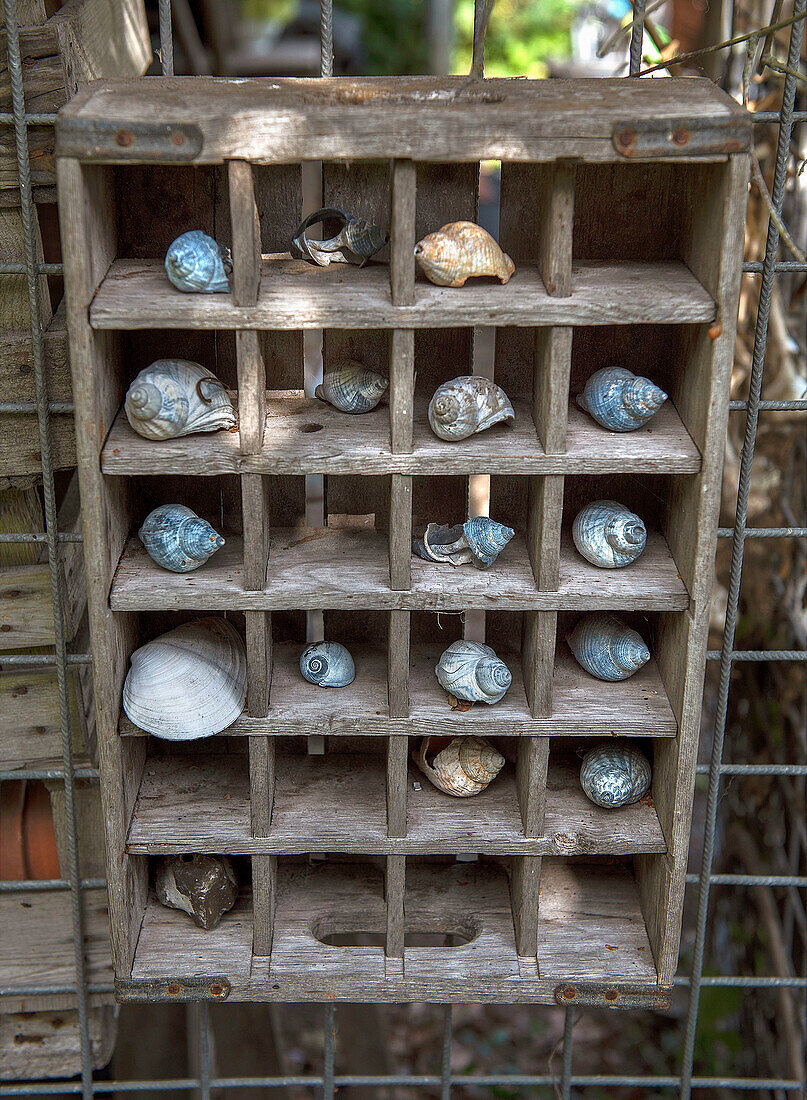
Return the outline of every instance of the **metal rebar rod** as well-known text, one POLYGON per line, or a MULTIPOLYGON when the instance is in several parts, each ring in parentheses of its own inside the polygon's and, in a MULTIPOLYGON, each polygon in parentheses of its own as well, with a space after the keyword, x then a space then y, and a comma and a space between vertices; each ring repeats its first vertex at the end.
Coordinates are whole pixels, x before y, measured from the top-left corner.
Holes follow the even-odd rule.
MULTIPOLYGON (((725 659, 731 663, 738 661, 761 662, 773 661, 800 662, 807 661, 807 651, 795 650, 754 650, 744 651, 730 650, 725 659)), ((707 653, 708 660, 723 660, 723 651, 711 650, 707 653)))
MULTIPOLYGON (((790 527, 788 528, 752 528, 746 529, 746 538, 807 538, 807 527, 790 527)), ((733 537, 733 528, 718 528, 718 537, 723 538, 728 538, 733 537)))
POLYGON ((453 1038, 453 1006, 448 1004, 443 1006, 443 1022, 441 1052, 441 1074, 440 1078, 441 1092, 441 1100, 451 1100, 451 1054, 453 1038))
POLYGON ((565 1008, 563 1046, 563 1057, 561 1083, 561 1094, 562 1100, 571 1100, 572 1074, 575 1010, 571 1007, 565 1008))
MULTIPOLYGON (((38 405, 34 402, 0 402, 0 414, 17 415, 27 415, 36 414, 38 410, 38 405)), ((74 414, 74 406, 72 402, 49 402, 47 406, 47 412, 52 415, 57 414, 74 414)))
POLYGON ((333 1100, 335 1093, 335 1052, 337 1023, 336 1014, 336 1007, 329 1003, 324 1010, 324 1055, 323 1062, 322 1095, 323 1100, 333 1100))
MULTIPOLYGON (((807 765, 793 764, 731 764, 721 763, 720 768, 721 773, 725 775, 748 776, 807 776, 807 765)), ((708 774, 710 770, 709 765, 698 765, 696 769, 697 774, 708 774)))
POLYGON ((638 75, 641 69, 642 61, 643 41, 645 18, 646 0, 633 0, 633 8, 634 16, 631 30, 629 72, 632 77, 638 75))
POLYGON ((159 0, 159 22, 160 56, 162 76, 174 76, 174 62, 171 5, 171 0, 159 0))
POLYGON ((320 63, 321 77, 333 77, 333 0, 320 0, 320 63))

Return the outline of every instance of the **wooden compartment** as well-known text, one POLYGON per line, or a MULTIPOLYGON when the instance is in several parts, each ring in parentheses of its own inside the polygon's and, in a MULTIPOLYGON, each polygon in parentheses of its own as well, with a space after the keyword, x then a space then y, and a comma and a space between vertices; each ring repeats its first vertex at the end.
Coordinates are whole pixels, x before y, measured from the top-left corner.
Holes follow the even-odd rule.
POLYGON ((480 92, 457 80, 195 81, 192 109, 179 81, 100 86, 78 97, 59 118, 59 169, 90 594, 116 978, 119 996, 136 999, 151 982, 209 999, 486 1000, 570 1003, 578 994, 597 1004, 665 1004, 677 962, 746 193, 748 128, 738 107, 705 81, 487 82, 480 92), (222 735, 179 749, 145 736, 121 715, 120 697, 131 651, 147 638, 199 613, 226 613, 244 631, 249 693, 244 714, 222 735), (151 444, 130 430, 121 403, 134 373, 161 354, 196 358, 215 371, 237 400, 239 429, 151 444), (507 286, 479 279, 458 290, 433 286, 414 270, 413 243, 449 221, 475 217, 479 162, 501 160, 500 241, 517 265, 507 286), (232 853, 251 864, 237 908, 208 934, 156 903, 149 886, 148 856, 184 852, 232 853), (322 200, 371 219, 390 233, 390 247, 363 268, 308 266, 286 252, 302 213, 302 162, 322 161, 322 200), (473 327, 495 328, 494 377, 515 403, 517 421, 452 445, 431 435, 424 410, 438 384, 473 369, 473 327), (490 572, 436 565, 411 556, 411 534, 426 523, 462 521, 478 478, 489 478, 489 513, 517 532, 490 572), (134 534, 148 507, 172 499, 189 502, 226 528, 227 546, 198 571, 182 576, 161 572, 138 547, 134 534), (609 609, 643 625, 653 660, 629 681, 606 685, 577 667, 564 641, 577 616, 609 609), (587 801, 578 783, 579 754, 597 738, 640 737, 655 767, 651 794, 633 807, 607 813, 587 801), (671 397, 647 429, 609 434, 573 402, 590 373, 615 360, 657 380, 671 397), (649 529, 647 550, 628 570, 599 570, 580 559, 569 536, 574 510, 600 496, 613 496, 638 510, 649 529), (436 790, 411 762, 420 737, 491 736, 508 760, 495 782, 472 799, 454 799, 436 790), (501 704, 457 711, 433 675, 440 651, 466 632, 486 639, 507 661, 515 680, 501 704), (324 366, 349 357, 389 373, 390 389, 373 413, 350 417, 307 395, 304 330, 321 330, 324 366), (175 234, 202 227, 234 251, 233 292, 181 295, 165 279, 161 258, 175 234), (357 679, 341 690, 309 687, 299 676, 298 659, 313 630, 353 652, 357 679), (619 138, 632 120, 648 120, 626 156, 619 138), (322 519, 315 520, 305 490, 321 479, 322 519), (660 211, 629 236, 639 191, 643 208, 660 211), (670 139, 685 117, 694 137, 685 150, 670 139), (151 148, 139 147, 144 116, 156 124, 151 148), (131 145, 115 139, 137 121, 131 145))

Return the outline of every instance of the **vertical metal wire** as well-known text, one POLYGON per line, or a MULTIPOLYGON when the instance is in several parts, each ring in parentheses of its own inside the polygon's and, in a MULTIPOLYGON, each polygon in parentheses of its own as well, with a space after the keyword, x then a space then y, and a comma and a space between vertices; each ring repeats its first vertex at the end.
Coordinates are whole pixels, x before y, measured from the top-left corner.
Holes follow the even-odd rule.
POLYGON ((320 39, 321 77, 333 77, 333 0, 320 0, 320 39))
POLYGON ((210 1006, 203 1002, 199 1005, 197 1014, 199 1033, 199 1086, 200 1100, 210 1100, 211 1092, 211 1054, 210 1031, 210 1006))
POLYGON ((451 1054, 453 1035, 453 1008, 450 1004, 444 1006, 444 1011, 441 1054, 441 1100, 451 1100, 451 1054))
POLYGON ((324 1057, 322 1094, 323 1100, 333 1100, 335 1093, 335 1052, 337 1021, 336 1016, 336 1007, 330 1004, 325 1006, 324 1013, 324 1057))
POLYGON ((163 76, 174 76, 174 65, 171 0, 159 0, 159 20, 160 56, 163 76))
MULTIPOLYGON (((775 265, 779 242, 779 228, 772 217, 768 224, 766 245, 757 314, 744 439, 741 456, 727 606, 720 661, 720 673, 709 778, 703 854, 700 874, 696 931, 683 1057, 681 1088, 681 1100, 689 1100, 692 1087, 694 1053, 705 948, 723 750, 725 738, 728 701, 742 576, 749 492, 759 415, 759 409, 770 309, 775 280, 775 265)), ((790 149, 799 60, 804 22, 802 18, 792 24, 781 112, 771 200, 777 213, 781 215, 790 149)), ((807 0, 794 0, 794 15, 803 14, 807 0)))
POLYGON ((561 1094, 562 1100, 571 1100, 572 1065, 573 1057, 573 1035, 575 1020, 575 1009, 568 1006, 565 1010, 563 1045, 563 1057, 561 1087, 561 1094))
POLYGON ((642 59, 643 40, 645 20, 646 0, 633 0, 633 7, 634 15, 631 32, 629 72, 631 76, 638 75, 641 69, 642 59))

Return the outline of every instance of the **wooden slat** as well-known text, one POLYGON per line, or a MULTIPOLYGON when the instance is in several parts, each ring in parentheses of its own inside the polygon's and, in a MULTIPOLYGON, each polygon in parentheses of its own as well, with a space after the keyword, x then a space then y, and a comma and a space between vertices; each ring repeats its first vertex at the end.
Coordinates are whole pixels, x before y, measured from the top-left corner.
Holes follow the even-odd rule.
POLYGON ((385 884, 386 930, 385 955, 389 957, 403 959, 404 955, 405 911, 405 889, 406 859, 404 855, 387 856, 386 863, 385 884))
POLYGON ((530 478, 527 526, 528 550, 537 588, 543 592, 555 592, 561 584, 561 557, 567 563, 571 548, 563 543, 562 527, 563 503, 565 480, 562 476, 550 475, 530 478))
POLYGON ((250 809, 251 834, 256 837, 267 837, 271 830, 273 804, 274 800, 276 754, 275 741, 272 737, 250 737, 248 759, 249 767, 250 809))
POLYGON ((412 531, 412 476, 392 475, 390 490, 389 556, 390 568, 390 587, 395 590, 406 591, 411 587, 412 531))
POLYGON ((405 735, 391 735, 387 741, 386 777, 387 833, 389 837, 405 837, 407 830, 407 793, 409 738, 405 735))
POLYGON ((528 738, 518 741, 517 786, 519 806, 525 835, 529 837, 543 835, 544 831, 547 795, 547 774, 549 759, 549 738, 528 738))
POLYGON ((244 160, 232 160, 228 166, 228 180, 232 237, 233 272, 232 277, 232 292, 235 303, 245 306, 254 305, 257 300, 261 271, 261 232, 255 195, 252 166, 244 160))
POLYGON ((272 671, 272 648, 271 615, 265 612, 247 612, 245 616, 246 630, 247 676, 247 711, 255 717, 265 716, 268 712, 272 671))
POLYGON ((394 160, 392 168, 391 207, 390 216, 390 280, 392 301, 397 305, 412 305, 414 298, 415 262, 414 258, 416 195, 416 166, 412 160, 394 160))
POLYGON ((545 717, 551 715, 553 703, 553 676, 555 660, 555 648, 557 616, 555 612, 525 612, 524 619, 522 646, 522 668, 525 689, 532 717, 545 717))
POLYGON ((252 856, 252 894, 253 904, 252 908, 253 926, 252 953, 256 956, 267 956, 271 954, 277 890, 277 857, 270 855, 252 856))
POLYGON ((256 474, 244 474, 241 479, 241 488, 243 523, 244 532, 242 546, 243 563, 242 574, 244 587, 255 592, 263 589, 266 582, 267 565, 269 550, 269 525, 268 482, 263 476, 256 474))
POLYGON ((540 890, 542 860, 541 856, 523 856, 513 859, 510 884, 510 892, 517 953, 524 958, 537 957, 538 949, 539 898, 540 890))
POLYGON ((414 329, 393 329, 391 337, 390 370, 390 440, 391 450, 395 453, 411 453, 412 449, 414 405, 414 329))
POLYGON ((544 167, 543 176, 544 194, 542 198, 539 238, 541 274, 548 293, 558 297, 567 297, 571 293, 572 245, 575 169, 573 163, 556 162, 544 167))
POLYGON ((235 335, 238 378, 238 437, 243 455, 260 453, 263 442, 266 411, 266 371, 261 346, 261 334, 253 330, 239 330, 235 335))
MULTIPOLYGON (((535 335, 533 398, 533 418, 544 449, 548 454, 561 453, 566 450, 567 438, 567 417, 573 332, 570 327, 536 328, 535 335)), ((580 425, 580 419, 576 417, 576 423, 580 425)))
POLYGON ((409 715, 409 663, 410 641, 410 615, 408 611, 394 610, 389 612, 388 661, 388 692, 389 700, 388 707, 390 719, 405 718, 409 715))

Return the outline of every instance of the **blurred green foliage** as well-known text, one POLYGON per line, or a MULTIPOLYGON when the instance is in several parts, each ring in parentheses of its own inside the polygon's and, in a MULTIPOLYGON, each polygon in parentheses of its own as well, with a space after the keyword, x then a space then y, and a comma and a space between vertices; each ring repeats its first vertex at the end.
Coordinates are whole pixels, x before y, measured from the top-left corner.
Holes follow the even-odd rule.
POLYGON ((426 0, 335 0, 335 7, 360 17, 363 24, 362 36, 366 55, 366 69, 368 75, 397 75, 420 74, 428 72, 427 5, 426 0))
MULTIPOLYGON (((535 78, 547 76, 546 59, 567 59, 571 52, 571 28, 581 0, 496 0, 489 22, 485 51, 485 76, 526 76, 535 78)), ((455 43, 453 72, 466 74, 470 68, 473 48, 474 0, 456 0, 455 19, 455 43)))

